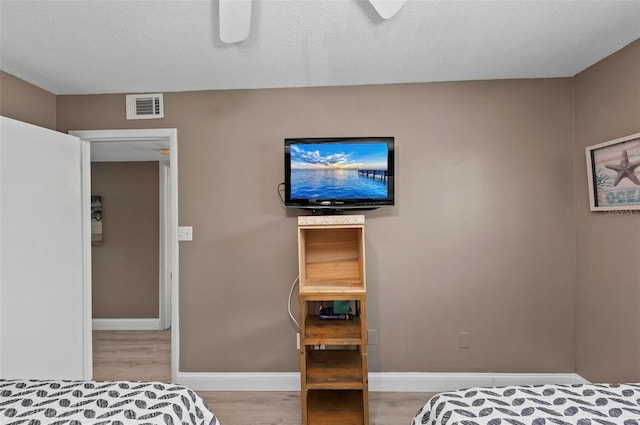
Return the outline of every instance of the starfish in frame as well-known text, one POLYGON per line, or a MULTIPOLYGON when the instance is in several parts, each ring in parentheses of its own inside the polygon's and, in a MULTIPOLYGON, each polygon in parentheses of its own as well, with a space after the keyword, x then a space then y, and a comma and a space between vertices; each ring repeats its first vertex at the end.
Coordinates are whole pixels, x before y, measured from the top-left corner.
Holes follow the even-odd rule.
POLYGON ((622 150, 622 162, 618 165, 605 165, 605 167, 613 170, 618 173, 614 182, 612 186, 616 186, 622 179, 626 177, 637 185, 640 185, 640 180, 636 174, 634 170, 640 165, 640 161, 634 162, 630 162, 628 158, 628 154, 626 150, 622 150))

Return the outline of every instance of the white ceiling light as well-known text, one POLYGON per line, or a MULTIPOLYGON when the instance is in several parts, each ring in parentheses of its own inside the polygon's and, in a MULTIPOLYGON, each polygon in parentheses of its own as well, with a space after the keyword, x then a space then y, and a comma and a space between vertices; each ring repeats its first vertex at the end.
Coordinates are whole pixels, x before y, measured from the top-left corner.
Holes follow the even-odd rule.
POLYGON ((369 0, 374 8, 383 19, 388 19, 394 16, 400 9, 404 4, 406 0, 369 0))
POLYGON ((248 37, 250 30, 252 0, 219 0, 219 16, 220 38, 223 43, 235 43, 243 41, 248 37))

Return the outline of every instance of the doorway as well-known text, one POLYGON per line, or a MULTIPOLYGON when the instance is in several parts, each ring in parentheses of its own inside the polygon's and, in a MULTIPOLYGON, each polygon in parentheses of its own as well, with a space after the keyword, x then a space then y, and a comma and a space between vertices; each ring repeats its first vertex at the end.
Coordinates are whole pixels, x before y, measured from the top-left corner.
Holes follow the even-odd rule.
MULTIPOLYGON (((80 138, 82 143, 83 197, 85 203, 90 203, 91 195, 91 166, 92 158, 100 157, 102 161, 145 160, 159 160, 159 194, 160 200, 159 223, 160 255, 159 286, 159 320, 150 327, 164 329, 171 326, 171 378, 174 382, 178 373, 179 343, 178 302, 178 289, 179 285, 177 219, 178 210, 177 181, 177 129, 151 129, 135 130, 104 130, 72 131, 68 133, 80 138), (156 154, 155 159, 148 156, 156 154)), ((93 327, 91 297, 85 298, 86 321, 84 325, 86 342, 89 346, 85 348, 85 372, 91 375, 85 378, 92 379, 93 350, 91 346, 93 327)), ((85 242, 84 253, 86 268, 84 272, 85 290, 91 293, 91 245, 85 242)), ((87 216, 82 218, 85 231, 90 233, 91 217, 87 216)))
POLYGON ((137 142, 91 142, 91 189, 94 218, 92 216, 92 322, 94 331, 149 331, 166 330, 170 325, 170 306, 165 305, 165 297, 170 303, 170 293, 165 289, 170 287, 168 268, 167 225, 164 212, 168 209, 168 188, 166 176, 170 167, 168 156, 168 140, 150 140, 137 142))

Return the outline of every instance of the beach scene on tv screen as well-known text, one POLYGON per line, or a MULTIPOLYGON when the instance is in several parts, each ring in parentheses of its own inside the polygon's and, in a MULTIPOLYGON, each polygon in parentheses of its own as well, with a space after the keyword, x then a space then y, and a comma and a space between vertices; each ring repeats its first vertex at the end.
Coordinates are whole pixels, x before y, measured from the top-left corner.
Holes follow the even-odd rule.
POLYGON ((387 199, 387 143, 361 143, 303 144, 290 144, 291 168, 291 199, 387 199))

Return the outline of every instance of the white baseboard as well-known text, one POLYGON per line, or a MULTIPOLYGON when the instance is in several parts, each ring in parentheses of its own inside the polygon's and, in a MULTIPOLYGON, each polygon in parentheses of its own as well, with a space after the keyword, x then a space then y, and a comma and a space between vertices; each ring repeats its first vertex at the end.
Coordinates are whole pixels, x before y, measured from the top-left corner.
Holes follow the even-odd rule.
POLYGON ((300 372, 255 372, 204 373, 190 372, 178 372, 175 384, 184 385, 196 391, 300 391, 300 372))
MULTIPOLYGON (((535 384, 568 384, 589 383, 585 379, 574 373, 418 373, 371 372, 369 376, 369 392, 438 392, 480 386, 530 385, 535 384)), ((187 386, 198 391, 300 391, 300 372, 213 373, 178 372, 176 383, 187 386)))
POLYGON ((159 318, 139 319, 108 319, 94 318, 92 321, 92 329, 95 330, 163 330, 159 318))
POLYGON ((573 384, 580 383, 580 377, 573 373, 369 373, 369 391, 409 392, 437 392, 474 387, 485 387, 515 385, 556 384, 573 384))

